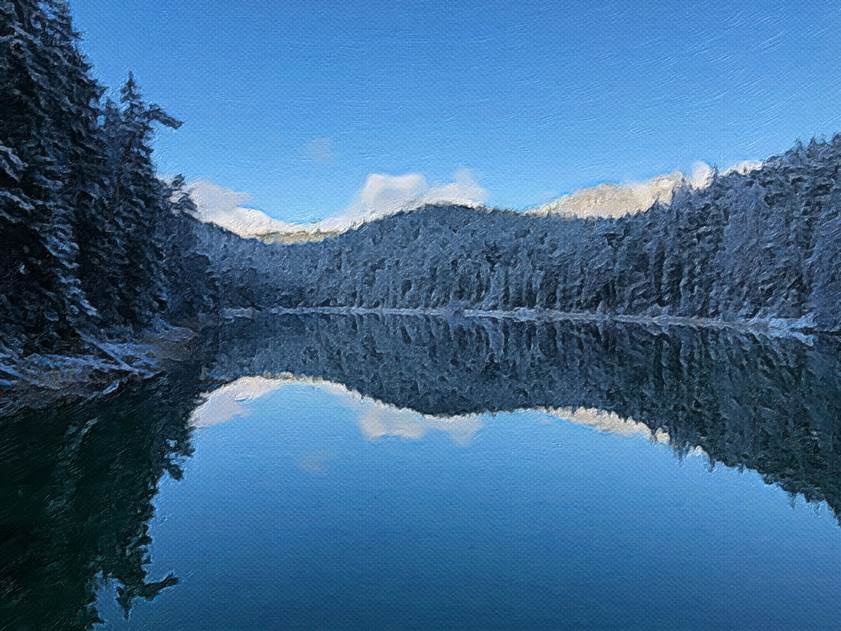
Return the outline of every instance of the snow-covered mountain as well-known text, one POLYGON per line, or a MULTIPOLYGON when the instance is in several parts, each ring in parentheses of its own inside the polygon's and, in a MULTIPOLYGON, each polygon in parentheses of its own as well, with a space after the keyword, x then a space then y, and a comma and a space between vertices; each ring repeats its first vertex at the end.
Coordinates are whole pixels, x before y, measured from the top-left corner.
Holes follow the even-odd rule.
POLYGON ((203 222, 213 223, 245 238, 254 238, 269 234, 285 234, 306 231, 308 227, 275 219, 260 210, 243 206, 249 197, 247 193, 236 192, 205 180, 199 180, 191 183, 189 191, 197 207, 196 217, 203 222))
POLYGON ((579 190, 527 211, 528 214, 541 215, 557 214, 567 216, 592 217, 614 217, 650 208, 655 202, 670 203, 674 190, 683 185, 689 184, 689 180, 680 170, 668 174, 657 176, 649 180, 624 184, 603 183, 596 186, 579 190))
MULTIPOLYGON (((709 186, 714 172, 713 168, 702 162, 698 162, 690 175, 686 175, 680 171, 675 171, 654 177, 648 180, 621 184, 605 183, 592 187, 584 188, 527 211, 527 214, 540 215, 555 214, 565 216, 588 217, 616 217, 646 210, 656 202, 664 204, 670 203, 675 191, 683 185, 693 189, 701 189, 709 186)), ((762 163, 755 161, 745 161, 736 164, 722 171, 722 176, 733 172, 743 174, 760 167, 762 163)))
POLYGON ((520 309, 604 316, 722 320, 779 328, 841 330, 837 307, 841 285, 835 270, 841 239, 841 176, 841 134, 829 142, 814 142, 767 159, 759 170, 741 164, 707 183, 710 172, 696 169, 694 183, 678 173, 646 190, 673 191, 670 204, 653 206, 646 212, 623 212, 623 217, 570 217, 554 211, 541 215, 441 204, 383 217, 316 243, 256 248, 247 239, 235 244, 209 235, 207 255, 217 266, 221 292, 230 307, 408 309, 515 311, 520 309))
POLYGON ((267 234, 283 234, 300 231, 302 227, 295 224, 276 220, 260 210, 242 207, 224 215, 200 215, 200 219, 212 222, 237 234, 244 237, 257 237, 267 234))
POLYGON ((198 208, 197 218, 205 222, 213 223, 245 238, 257 238, 268 243, 287 243, 316 241, 404 211, 415 210, 429 204, 456 204, 471 207, 482 206, 488 193, 478 182, 469 169, 461 168, 453 173, 452 180, 445 183, 432 183, 422 173, 408 173, 397 175, 378 173, 369 174, 360 190, 344 209, 319 221, 304 224, 283 222, 275 219, 262 211, 244 206, 250 196, 246 193, 240 193, 205 180, 191 183, 191 192, 198 208))
MULTIPOLYGON (((256 238, 267 243, 291 243, 317 241, 339 234, 355 227, 405 211, 415 210, 427 204, 452 204, 471 207, 481 206, 487 194, 468 171, 461 169, 454 174, 452 183, 432 187, 420 173, 395 176, 371 174, 353 202, 342 212, 319 221, 304 224, 280 221, 257 209, 243 206, 249 195, 229 190, 207 181, 197 181, 192 184, 191 191, 199 210, 198 219, 213 223, 245 238, 256 238)), ((607 183, 581 189, 545 204, 527 210, 525 214, 541 216, 554 215, 581 217, 616 217, 649 209, 655 202, 669 204, 677 188, 704 189, 711 183, 714 169, 705 163, 699 161, 688 176, 678 170, 643 181, 619 184, 607 183)), ((723 170, 722 175, 735 172, 743 174, 762 166, 760 161, 743 161, 723 170)))

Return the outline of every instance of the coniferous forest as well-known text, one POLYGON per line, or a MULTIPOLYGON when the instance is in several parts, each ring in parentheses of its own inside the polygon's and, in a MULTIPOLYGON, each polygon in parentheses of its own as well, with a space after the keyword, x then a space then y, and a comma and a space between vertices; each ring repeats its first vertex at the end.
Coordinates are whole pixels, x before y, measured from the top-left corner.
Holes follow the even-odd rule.
POLYGON ((841 53, 841 13, 828 7, 714 7, 662 0, 654 13, 617 0, 560 8, 552 3, 466 1, 443 12, 439 3, 129 2, 0 0, 0 630, 355 628, 836 628, 841 612, 841 536, 841 135, 789 142, 835 121, 841 88, 830 61, 841 53), (744 160, 732 167, 587 188, 528 211, 469 205, 487 199, 520 203, 628 169, 629 177, 711 155, 744 160), (329 214, 343 186, 365 180, 345 209, 329 214), (105 44, 88 49, 82 25, 105 44), (175 52, 190 63, 183 73, 172 65, 175 52), (193 122, 198 133, 181 135, 169 133, 193 122))
MULTIPOLYGON (((525 215, 520 213, 451 206, 432 206, 379 220, 325 241, 261 248, 263 260, 251 268, 233 264, 218 268, 226 300, 241 306, 404 308, 509 311, 520 309, 581 314, 699 319, 832 331, 841 330, 841 280, 837 263, 841 250, 841 135, 828 142, 813 141, 766 160, 761 168, 744 174, 716 175, 705 189, 680 189, 669 206, 656 204, 646 212, 604 219, 525 215), (272 275, 261 275, 260 269, 272 269, 272 275)), ((229 244, 230 257, 213 257, 214 261, 243 261, 229 244)))
POLYGON ((105 89, 91 77, 91 66, 79 49, 79 35, 74 31, 68 4, 63 0, 18 0, 0 3, 0 251, 0 318, 3 330, 0 349, 8 353, 79 351, 108 337, 127 337, 163 318, 191 321, 206 313, 213 294, 206 260, 189 244, 192 202, 183 189, 183 177, 164 181, 157 176, 152 158, 152 143, 155 125, 178 127, 181 123, 157 106, 145 102, 135 79, 130 74, 119 92, 119 103, 103 97, 105 89), (184 282, 198 283, 196 300, 188 299, 184 282))
POLYGON ((679 189, 670 204, 618 218, 571 218, 452 206, 431 206, 377 220, 319 242, 271 246, 198 221, 183 177, 162 179, 155 170, 152 146, 157 126, 177 128, 182 123, 158 106, 145 101, 137 81, 129 74, 115 101, 93 77, 65 0, 13 0, 0 3, 0 325, 5 384, 15 381, 15 362, 25 357, 85 354, 123 361, 116 345, 175 325, 197 330, 234 309, 346 308, 511 311, 520 309, 568 314, 680 318, 759 323, 827 331, 841 330, 838 306, 841 286, 837 263, 841 247, 841 137, 798 145, 751 172, 715 175, 708 187, 679 189))

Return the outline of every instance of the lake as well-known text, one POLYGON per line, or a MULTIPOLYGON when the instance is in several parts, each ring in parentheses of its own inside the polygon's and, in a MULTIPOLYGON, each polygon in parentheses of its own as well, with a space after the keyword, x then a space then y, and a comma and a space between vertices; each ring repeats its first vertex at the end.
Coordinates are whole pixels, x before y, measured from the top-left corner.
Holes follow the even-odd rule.
POLYGON ((651 328, 630 325, 399 316, 310 314, 239 320, 206 334, 162 377, 132 385, 102 400, 0 419, 0 629, 182 629, 491 628, 764 629, 837 628, 841 610, 841 339, 826 337, 776 338, 723 329, 651 328))

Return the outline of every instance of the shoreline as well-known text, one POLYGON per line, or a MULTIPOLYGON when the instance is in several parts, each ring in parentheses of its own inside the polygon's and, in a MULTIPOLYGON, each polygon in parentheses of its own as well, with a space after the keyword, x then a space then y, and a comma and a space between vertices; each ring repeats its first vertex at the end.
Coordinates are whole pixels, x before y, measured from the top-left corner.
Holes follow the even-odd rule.
MULTIPOLYGON (((657 316, 614 314, 602 314, 591 312, 569 312, 541 309, 518 308, 514 310, 426 308, 377 308, 355 307, 298 307, 292 308, 277 307, 266 310, 249 310, 253 313, 267 312, 276 315, 312 314, 337 315, 386 315, 416 317, 429 317, 506 320, 542 322, 568 321, 572 322, 617 323, 654 326, 665 329, 676 327, 727 329, 745 333, 754 333, 775 337, 794 338, 808 343, 812 341, 814 334, 834 335, 838 332, 818 330, 808 318, 790 319, 773 318, 746 320, 726 320, 663 315, 657 316)), ((232 317, 253 317, 253 315, 240 315, 233 312, 232 317)))
POLYGON ((117 392, 129 382, 149 380, 163 373, 166 360, 176 360, 185 351, 186 343, 197 335, 191 330, 179 327, 168 327, 162 330, 145 332, 139 342, 107 342, 90 339, 85 340, 89 347, 98 350, 98 355, 90 352, 71 354, 33 354, 23 357, 0 356, 0 417, 11 415, 24 410, 36 410, 55 405, 66 404, 101 398, 117 392))
MULTIPOLYGON (((35 354, 23 358, 0 357, 0 416, 7 416, 25 409, 37 410, 48 406, 103 397, 115 393, 130 381, 150 379, 163 373, 166 360, 176 360, 183 355, 187 342, 197 334, 187 329, 172 327, 164 331, 148 332, 140 342, 103 342, 88 339, 90 346, 98 350, 99 354, 86 353, 61 355, 35 354)), ((315 314, 341 316, 369 315, 476 320, 511 320, 521 322, 577 322, 603 324, 618 323, 657 328, 666 331, 673 327, 706 328, 795 340, 808 345, 814 344, 816 334, 835 335, 839 332, 816 330, 806 319, 792 320, 768 319, 726 321, 714 319, 673 316, 647 316, 582 312, 565 312, 537 309, 492 310, 486 309, 326 307, 277 307, 266 310, 245 309, 229 309, 222 313, 226 320, 253 319, 262 313, 279 316, 315 314)))

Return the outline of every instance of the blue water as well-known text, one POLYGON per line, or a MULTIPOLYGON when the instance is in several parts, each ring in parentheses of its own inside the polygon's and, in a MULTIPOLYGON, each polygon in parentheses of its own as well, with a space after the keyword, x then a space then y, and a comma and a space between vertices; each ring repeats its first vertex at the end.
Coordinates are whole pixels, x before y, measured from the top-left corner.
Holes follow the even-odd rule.
POLYGON ((402 411, 333 388, 291 381, 256 397, 238 401, 236 414, 224 408, 193 434, 194 455, 185 463, 182 481, 162 480, 151 525, 150 579, 174 572, 181 580, 151 601, 136 601, 126 621, 107 585, 99 592, 98 605, 107 628, 208 630, 308 628, 662 628, 780 629, 837 628, 841 615, 841 528, 826 505, 809 505, 762 481, 758 473, 710 465, 702 452, 678 458, 673 449, 639 432, 628 434, 596 430, 544 411, 479 414, 451 422, 402 411), (376 432, 365 421, 379 417, 376 432))
POLYGON ((774 339, 718 329, 652 329, 623 325, 390 316, 288 315, 232 322, 203 334, 190 353, 153 380, 131 383, 108 397, 0 418, 0 631, 363 629, 841 629, 841 338, 774 339))

